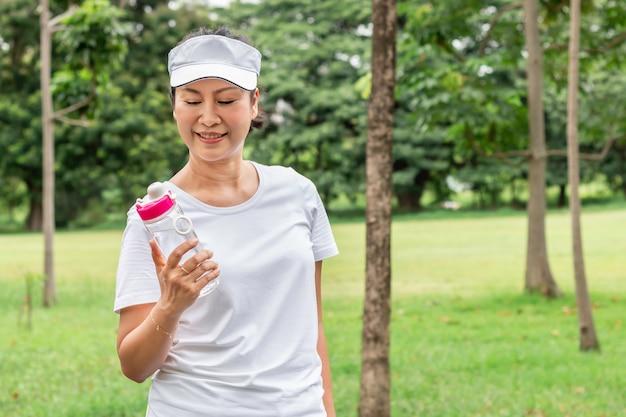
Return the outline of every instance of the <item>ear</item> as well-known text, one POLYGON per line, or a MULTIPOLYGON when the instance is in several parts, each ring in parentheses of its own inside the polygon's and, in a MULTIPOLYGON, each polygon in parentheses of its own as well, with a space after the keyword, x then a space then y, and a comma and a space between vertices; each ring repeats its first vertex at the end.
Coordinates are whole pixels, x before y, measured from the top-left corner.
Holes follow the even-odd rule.
POLYGON ((259 96, 259 92, 258 87, 255 91, 253 98, 251 113, 251 119, 254 120, 258 115, 259 111, 258 104, 259 96))

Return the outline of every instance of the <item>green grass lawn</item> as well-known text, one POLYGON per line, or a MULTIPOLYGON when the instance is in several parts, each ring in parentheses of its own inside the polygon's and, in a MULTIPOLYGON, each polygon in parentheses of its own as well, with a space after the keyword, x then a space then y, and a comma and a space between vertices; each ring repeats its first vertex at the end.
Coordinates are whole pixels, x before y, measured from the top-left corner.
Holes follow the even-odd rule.
MULTIPOLYGON (((571 254, 570 221, 567 213, 551 213, 547 220, 549 253, 552 270, 566 296, 552 301, 522 294, 525 258, 526 220, 520 215, 471 218, 463 215, 423 220, 418 217, 396 220, 393 229, 393 308, 391 349, 392 379, 392 408, 394 417, 563 416, 602 417, 626 415, 623 387, 626 383, 621 359, 626 351, 626 271, 624 267, 626 210, 585 212, 582 222, 587 275, 602 353, 579 353, 571 254)), ((0 235, 0 314, 0 417, 78 416, 143 416, 149 383, 137 384, 125 379, 119 371, 115 349, 117 317, 112 311, 115 271, 121 231, 84 232, 58 233, 55 240, 58 305, 48 310, 41 307, 41 284, 35 284, 32 329, 28 330, 27 310, 23 308, 27 276, 35 276, 42 271, 43 239, 39 234, 0 235)), ((361 317, 364 280, 365 229, 363 223, 335 223, 334 230, 342 253, 324 264, 325 325, 331 353, 335 399, 339 417, 355 417, 359 397, 361 317)))

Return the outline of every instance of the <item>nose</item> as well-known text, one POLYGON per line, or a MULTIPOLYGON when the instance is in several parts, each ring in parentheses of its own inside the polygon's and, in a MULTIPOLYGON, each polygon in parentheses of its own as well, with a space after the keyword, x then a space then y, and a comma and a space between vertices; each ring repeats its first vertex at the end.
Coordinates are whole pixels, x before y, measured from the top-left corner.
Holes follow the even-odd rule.
POLYGON ((206 105, 202 107, 199 122, 206 126, 213 126, 219 124, 221 120, 216 108, 212 103, 206 103, 206 105))

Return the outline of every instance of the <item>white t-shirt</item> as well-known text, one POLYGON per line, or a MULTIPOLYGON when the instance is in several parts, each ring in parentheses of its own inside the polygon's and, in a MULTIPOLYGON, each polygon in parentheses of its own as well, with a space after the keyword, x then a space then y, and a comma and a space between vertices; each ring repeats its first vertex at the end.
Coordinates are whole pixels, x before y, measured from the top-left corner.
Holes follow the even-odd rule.
MULTIPOLYGON (((326 415, 322 402, 321 362, 316 349, 318 334, 314 271, 315 263, 338 253, 326 213, 313 183, 290 168, 254 164, 260 176, 259 188, 252 198, 238 206, 222 208, 207 205, 168 182, 184 212, 192 220, 201 245, 212 250, 220 268, 220 284, 215 291, 199 299, 182 315, 171 350, 163 366, 154 374, 149 397, 147 415, 151 417, 195 417, 200 416, 231 417, 321 417, 326 415)), ((131 207, 123 240, 117 275, 115 311, 134 305, 157 302, 160 291, 148 243, 149 237, 135 210, 131 207)))

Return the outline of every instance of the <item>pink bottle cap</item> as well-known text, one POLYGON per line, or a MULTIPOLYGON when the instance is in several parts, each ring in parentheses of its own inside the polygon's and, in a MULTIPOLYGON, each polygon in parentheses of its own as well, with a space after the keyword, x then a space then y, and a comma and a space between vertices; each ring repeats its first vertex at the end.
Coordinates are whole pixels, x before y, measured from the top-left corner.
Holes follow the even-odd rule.
POLYGON ((175 197, 170 190, 165 189, 164 185, 159 182, 155 182, 148 187, 148 195, 141 199, 137 198, 136 207, 137 211, 140 217, 143 221, 151 221, 160 217, 169 212, 175 204, 175 197))

